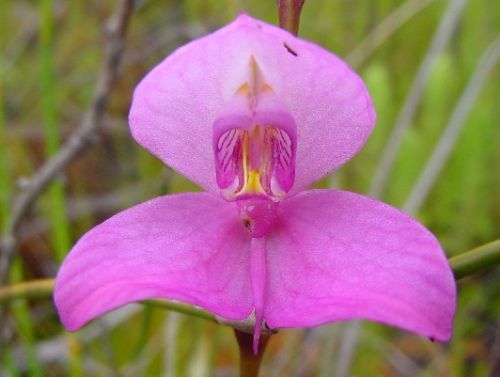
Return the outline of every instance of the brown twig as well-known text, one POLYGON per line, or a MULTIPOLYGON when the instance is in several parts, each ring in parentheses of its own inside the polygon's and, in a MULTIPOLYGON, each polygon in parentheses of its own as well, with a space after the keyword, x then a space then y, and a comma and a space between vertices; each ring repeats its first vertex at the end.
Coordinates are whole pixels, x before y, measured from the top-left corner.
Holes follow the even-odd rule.
POLYGON ((279 17, 279 23, 281 28, 286 30, 295 35, 298 35, 299 24, 301 11, 304 4, 305 0, 277 0, 277 5, 279 17))
MULTIPOLYGON (((114 14, 105 26, 106 49, 103 63, 98 78, 93 99, 79 126, 54 156, 43 165, 31 178, 28 185, 13 198, 13 206, 3 235, 0 241, 0 286, 8 282, 10 268, 18 243, 19 226, 23 219, 29 211, 33 204, 57 175, 61 174, 96 138, 98 131, 102 128, 103 120, 111 90, 117 78, 124 45, 125 38, 134 5, 134 0, 120 0, 114 14)), ((0 309, 0 346, 5 343, 9 335, 6 317, 7 310, 0 309)))
POLYGON ((98 79, 91 105, 85 114, 80 125, 64 144, 56 155, 45 163, 33 176, 26 187, 14 197, 12 210, 7 224, 5 233, 0 241, 0 284, 5 284, 8 280, 10 265, 17 246, 19 225, 34 203, 56 176, 62 173, 96 138, 97 133, 102 127, 104 114, 106 110, 109 96, 112 88, 117 78, 124 45, 125 38, 134 4, 134 0, 121 0, 118 4, 115 13, 105 27, 106 49, 104 59, 98 79))

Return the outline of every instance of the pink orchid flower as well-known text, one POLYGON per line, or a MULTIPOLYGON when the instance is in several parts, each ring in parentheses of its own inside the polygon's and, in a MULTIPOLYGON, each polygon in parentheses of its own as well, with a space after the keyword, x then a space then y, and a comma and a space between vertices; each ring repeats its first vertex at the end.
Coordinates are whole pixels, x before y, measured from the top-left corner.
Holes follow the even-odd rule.
POLYGON ((256 345, 263 322, 270 328, 315 326, 334 321, 361 318, 386 323, 441 341, 451 337, 456 298, 455 282, 447 260, 437 240, 427 229, 407 215, 381 202, 354 193, 337 190, 303 190, 352 158, 364 144, 376 120, 371 99, 361 79, 340 59, 316 45, 243 14, 221 30, 181 47, 152 70, 136 88, 129 118, 132 134, 138 142, 167 164, 205 189, 204 193, 186 193, 163 196, 125 210, 92 229, 79 240, 62 265, 56 280, 55 300, 62 322, 68 330, 75 330, 103 313, 130 302, 156 297, 182 301, 201 307, 229 320, 243 320, 254 314, 256 345))

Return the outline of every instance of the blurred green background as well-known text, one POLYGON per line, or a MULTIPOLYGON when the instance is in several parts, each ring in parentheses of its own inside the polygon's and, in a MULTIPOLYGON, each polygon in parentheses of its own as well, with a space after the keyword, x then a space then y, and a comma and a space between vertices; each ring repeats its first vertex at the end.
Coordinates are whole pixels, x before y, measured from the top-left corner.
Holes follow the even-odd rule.
MULTIPOLYGON (((461 11, 456 0, 306 0, 301 20, 300 35, 347 59, 366 81, 376 105, 379 122, 363 151, 320 186, 332 186, 363 193, 373 192, 373 179, 393 129, 414 85, 422 85, 422 95, 416 97, 415 109, 380 198, 400 208, 405 208, 423 170, 445 130, 461 96, 481 68, 480 59, 498 36, 500 28, 500 3, 489 0, 469 0, 461 11), (417 78, 423 60, 428 59, 433 39, 454 6, 457 20, 448 41, 432 55, 428 79, 417 78)), ((100 138, 43 193, 20 228, 20 243, 10 277, 11 283, 53 276, 72 243, 95 224, 126 207, 165 193, 198 189, 140 148, 131 137, 126 122, 133 88, 142 76, 175 48, 196 37, 221 27, 242 11, 276 25, 277 17, 274 0, 141 0, 133 14, 119 79, 112 93, 100 138)), ((83 0, 2 0, 0 4, 0 176, 1 222, 4 227, 13 197, 79 124, 90 103, 103 55, 103 25, 114 10, 115 1, 83 0)), ((49 298, 10 302, 5 322, 10 330, 8 343, 0 349, 0 376, 233 376, 239 360, 231 329, 156 308, 132 305, 113 312, 72 336, 63 330, 49 298)), ((500 283, 498 267, 458 282, 459 296, 454 339, 448 344, 438 344, 412 334, 373 323, 365 323, 358 332, 352 325, 334 324, 316 329, 285 330, 273 337, 264 360, 262 376, 488 376, 495 363, 500 369, 500 283), (340 369, 350 364, 349 375, 340 369)), ((454 122, 464 123, 436 180, 431 180, 429 194, 413 214, 437 235, 449 257, 498 238, 500 231, 500 144, 499 65, 488 72, 483 86, 463 105, 471 108, 454 122)))

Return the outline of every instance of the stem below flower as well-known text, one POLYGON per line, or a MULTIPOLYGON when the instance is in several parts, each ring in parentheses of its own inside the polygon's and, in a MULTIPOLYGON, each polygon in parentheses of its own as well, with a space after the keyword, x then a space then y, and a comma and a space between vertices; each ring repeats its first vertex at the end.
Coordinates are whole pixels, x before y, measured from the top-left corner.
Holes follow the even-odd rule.
POLYGON ((263 333, 260 338, 257 353, 254 355, 253 346, 254 339, 252 334, 241 332, 235 329, 234 331, 238 344, 240 352, 240 377, 258 377, 260 365, 268 342, 271 336, 263 333))

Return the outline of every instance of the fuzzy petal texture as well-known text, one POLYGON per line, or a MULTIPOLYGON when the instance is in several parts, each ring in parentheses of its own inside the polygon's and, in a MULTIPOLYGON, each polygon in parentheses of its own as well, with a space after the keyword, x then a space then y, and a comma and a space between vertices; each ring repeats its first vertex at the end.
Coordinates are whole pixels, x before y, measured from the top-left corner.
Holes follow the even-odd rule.
POLYGON ((444 253, 435 237, 419 223, 400 211, 381 202, 350 192, 331 190, 312 190, 296 196, 282 203, 281 221, 273 235, 268 239, 267 248, 268 283, 265 301, 264 317, 270 328, 312 326, 334 321, 357 318, 377 321, 403 328, 437 340, 448 340, 452 333, 452 324, 456 302, 456 290, 453 275, 444 253))
POLYGON ((75 330, 94 318, 121 305, 149 298, 163 298, 181 300, 201 307, 230 320, 246 319, 253 309, 251 293, 249 250, 250 240, 248 234, 240 224, 234 206, 206 193, 190 193, 160 197, 123 211, 91 230, 80 239, 64 262, 57 276, 54 298, 62 322, 68 330, 75 330))
POLYGON ((250 61, 255 61, 264 81, 278 97, 293 117, 297 126, 297 146, 295 183, 289 194, 297 193, 331 172, 347 161, 363 146, 376 120, 371 99, 361 79, 342 61, 333 54, 314 44, 296 37, 285 31, 242 14, 235 21, 214 33, 183 46, 170 55, 146 76, 135 90, 129 118, 132 133, 136 140, 168 165, 209 191, 217 191, 212 144, 212 125, 243 83, 248 81, 250 61))

